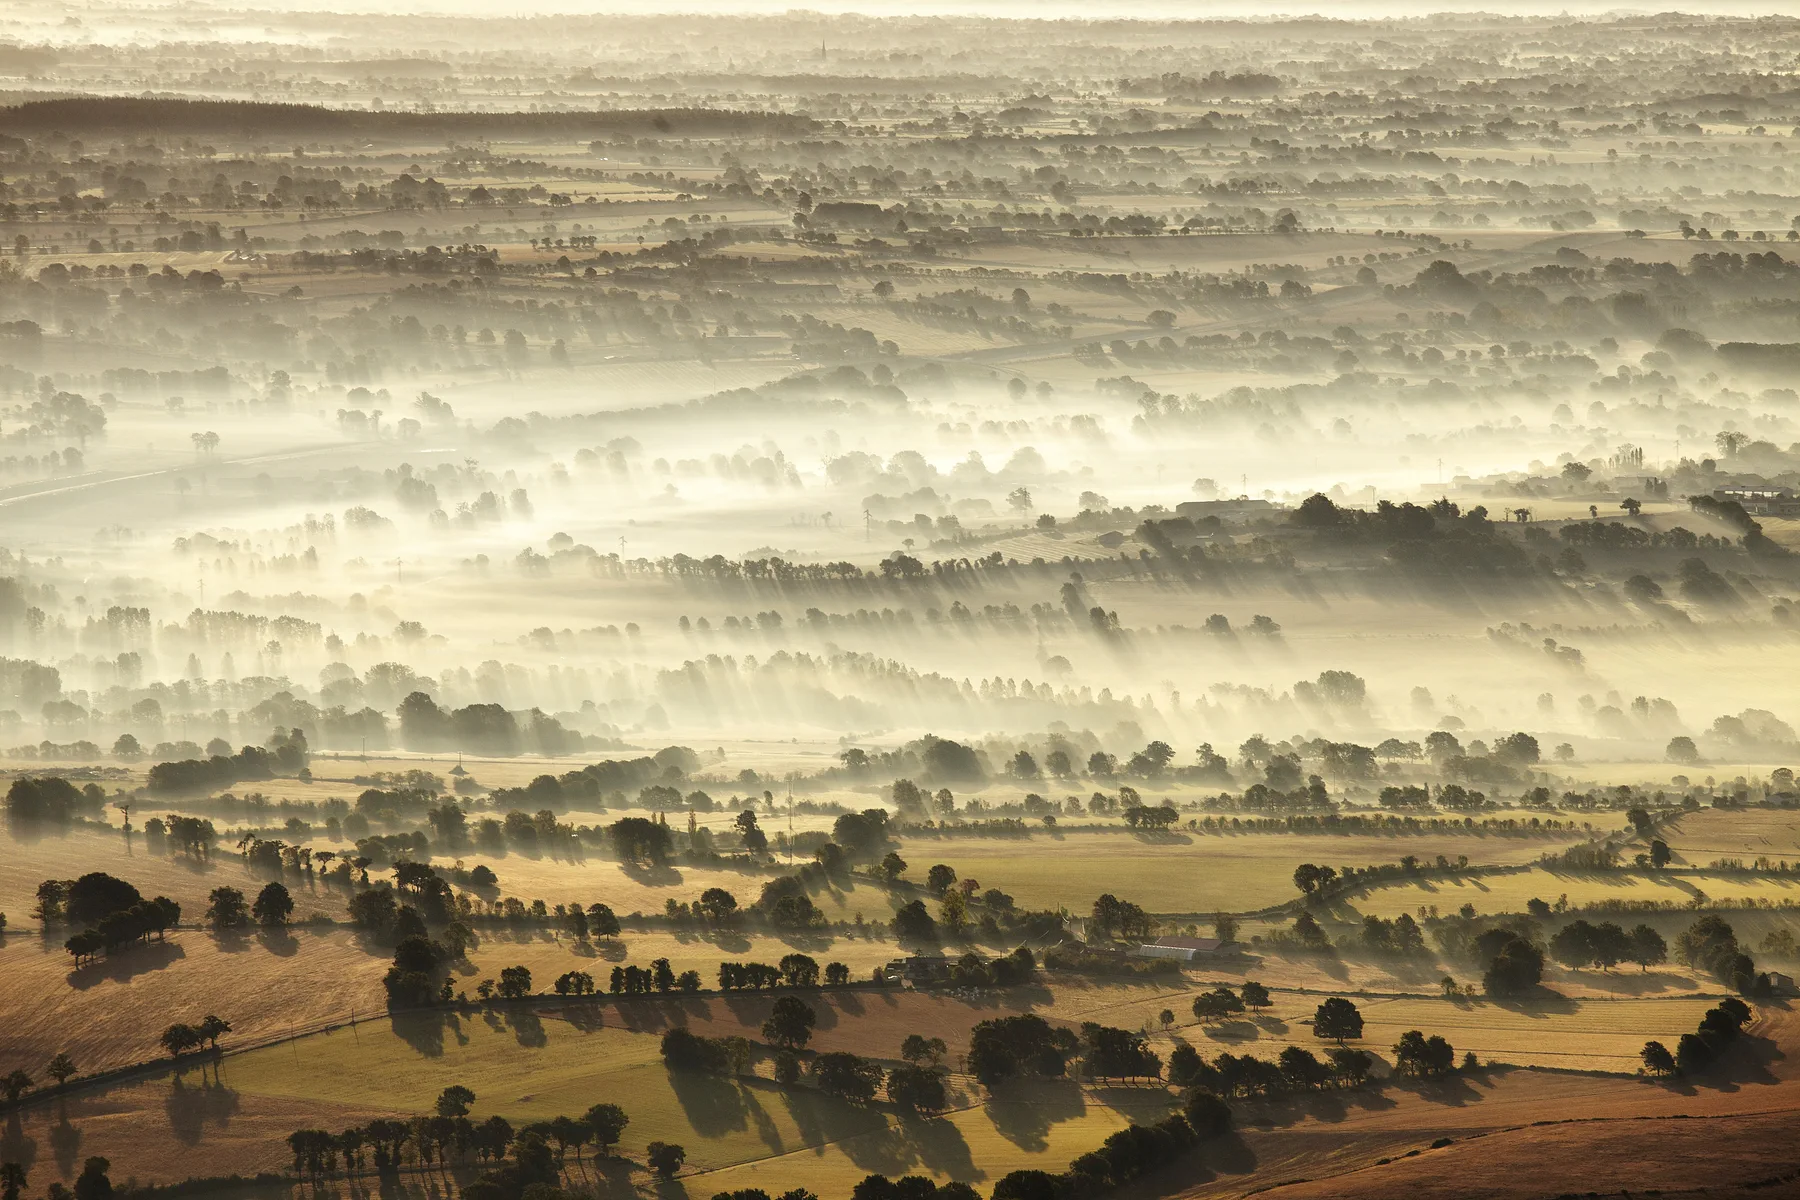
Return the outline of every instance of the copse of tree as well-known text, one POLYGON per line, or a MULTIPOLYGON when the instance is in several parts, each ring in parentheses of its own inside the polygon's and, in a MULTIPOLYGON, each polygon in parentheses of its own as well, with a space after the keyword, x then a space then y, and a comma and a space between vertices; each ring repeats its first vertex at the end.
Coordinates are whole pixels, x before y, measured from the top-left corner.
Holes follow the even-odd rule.
POLYGON ((897 940, 904 944, 934 944, 937 940, 937 923, 922 901, 915 899, 897 909, 891 923, 897 940))
POLYGON ((1293 880, 1296 887, 1305 896, 1310 898, 1326 889, 1338 877, 1335 868, 1307 863, 1301 863, 1294 871, 1293 880))
POLYGON ((771 990, 781 982, 782 974, 780 968, 760 963, 721 962, 718 971, 719 988, 726 991, 751 990, 771 990))
POLYGON ((1450 1043, 1437 1034, 1427 1037, 1417 1030, 1404 1032, 1394 1047, 1394 1070, 1399 1074, 1425 1078, 1437 1078, 1449 1073, 1455 1067, 1455 1053, 1450 1043))
POLYGON ((1223 986, 1197 996, 1192 1003, 1194 1017, 1203 1023, 1218 1021, 1245 1011, 1245 1003, 1237 994, 1223 986))
MULTIPOLYGON (((1673 1057, 1675 1069, 1684 1074, 1701 1071, 1714 1063, 1740 1036, 1744 1025, 1748 1023, 1753 1014, 1749 1006, 1735 997, 1728 997, 1703 1015, 1694 1034, 1682 1034, 1673 1057)), ((1651 1046, 1657 1043, 1647 1043, 1642 1056, 1647 1070, 1651 1067, 1651 1046)))
POLYGON ((710 1038, 695 1034, 682 1027, 674 1027, 665 1032, 661 1041, 661 1053, 666 1066, 672 1069, 697 1071, 714 1074, 744 1074, 749 1071, 755 1055, 754 1047, 748 1040, 740 1037, 710 1038))
POLYGON ((395 1009, 423 1007, 447 997, 444 992, 443 969, 453 956, 446 947, 422 934, 412 934, 401 939, 396 945, 392 963, 383 980, 389 1007, 395 1009))
POLYGON ((1515 997, 1529 993, 1541 983, 1543 966, 1543 952, 1532 942, 1512 931, 1501 929, 1487 932, 1504 936, 1487 942, 1498 941, 1498 945, 1483 975, 1483 987, 1489 995, 1499 997, 1515 997))
POLYGON ((1083 1022, 1080 1028, 1082 1044, 1082 1070, 1087 1077, 1101 1079, 1124 1078, 1133 1079, 1162 1077, 1161 1058, 1150 1049, 1146 1038, 1141 1033, 1102 1025, 1095 1022, 1083 1022))
POLYGON ((1091 939, 1094 934, 1101 939, 1114 939, 1144 941, 1152 935, 1155 923, 1142 908, 1132 902, 1122 901, 1107 892, 1093 902, 1089 924, 1091 939))
POLYGON ((645 818, 627 817, 611 824, 607 830, 608 839, 619 858, 628 863, 652 866, 662 866, 668 864, 673 852, 673 841, 671 832, 665 824, 645 818))
POLYGON ((883 1081, 884 1071, 878 1064, 848 1052, 829 1052, 816 1055, 809 1065, 816 1085, 822 1093, 851 1103, 866 1104, 872 1102, 883 1081))
MULTIPOLYGON (((948 1181, 940 1184, 926 1176, 913 1175, 903 1176, 896 1180, 880 1174, 872 1174, 859 1181, 851 1191, 850 1200, 980 1200, 979 1194, 971 1185, 958 1181, 948 1181)), ((712 1200, 770 1200, 766 1193, 759 1191, 752 1195, 741 1192, 715 1194, 712 1200)), ((818 1200, 803 1189, 792 1189, 777 1200, 818 1200)))
POLYGON ((232 1030, 230 1023, 209 1013, 198 1025, 175 1023, 167 1027, 159 1038, 159 1042, 172 1058, 203 1046, 213 1050, 217 1050, 219 1038, 232 1030))
POLYGON ((889 1070, 886 1081, 886 1093, 889 1101, 897 1106, 914 1112, 935 1113, 944 1110, 949 1104, 942 1071, 938 1067, 909 1064, 889 1070))
POLYGON ((167 930, 179 924, 180 905, 166 897, 157 897, 151 900, 141 901, 124 910, 111 913, 102 919, 96 928, 80 931, 65 940, 65 949, 74 956, 78 965, 103 951, 109 954, 133 941, 163 938, 167 930))
POLYGON ((146 788, 153 795, 177 795, 226 789, 242 782, 272 779, 279 764, 274 752, 260 747, 245 746, 235 755, 214 755, 209 758, 157 763, 147 773, 146 788))
POLYGON ((1557 931, 1549 940, 1550 953, 1563 965, 1571 967, 1596 967, 1606 970, 1631 957, 1633 948, 1631 936, 1619 925, 1613 922, 1590 923, 1582 919, 1576 919, 1557 931))
POLYGON ((1737 941, 1731 925, 1715 914, 1707 914, 1698 919, 1677 937, 1675 950, 1678 960, 1705 971, 1742 993, 1747 994, 1758 984, 1754 962, 1737 941))
POLYGON ((982 1085, 991 1089, 1008 1078, 1027 1076, 1061 1077, 1065 1072, 1067 1060, 1073 1055, 1079 1044, 1074 1034, 1065 1028, 1052 1026, 1035 1013, 979 1021, 971 1031, 966 1067, 982 1085))
POLYGON ((90 783, 79 789, 66 779, 54 776, 17 778, 11 784, 6 795, 5 806, 8 818, 19 823, 67 827, 77 820, 98 818, 104 810, 105 794, 98 785, 90 783))

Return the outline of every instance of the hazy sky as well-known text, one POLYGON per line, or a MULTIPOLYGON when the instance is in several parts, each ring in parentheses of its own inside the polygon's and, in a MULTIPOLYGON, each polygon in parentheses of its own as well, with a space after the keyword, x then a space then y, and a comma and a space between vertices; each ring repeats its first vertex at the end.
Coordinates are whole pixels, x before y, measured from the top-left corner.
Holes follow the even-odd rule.
MULTIPOLYGON (((505 12, 520 14, 581 13, 744 13, 805 11, 865 13, 875 15, 971 13, 1019 18, 1188 18, 1199 20, 1243 17, 1314 16, 1341 18, 1416 16, 1452 12, 1484 12, 1514 14, 1632 14, 1671 11, 1741 15, 1800 15, 1800 0, 1686 0, 1676 5, 1638 6, 1562 0, 1334 0, 1223 0, 1219 2, 1186 3, 1167 0, 842 0, 814 0, 800 5, 774 0, 510 0, 505 12)), ((241 8, 308 11, 453 13, 474 16, 503 16, 489 0, 261 0, 241 8)))

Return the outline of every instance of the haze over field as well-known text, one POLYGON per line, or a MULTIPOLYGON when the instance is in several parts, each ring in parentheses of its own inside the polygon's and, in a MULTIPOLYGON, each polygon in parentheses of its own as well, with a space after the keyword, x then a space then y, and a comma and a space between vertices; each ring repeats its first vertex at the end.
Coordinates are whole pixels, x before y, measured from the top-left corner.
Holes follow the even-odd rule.
POLYGON ((1768 4, 1709 3, 1678 14, 1525 4, 1446 14, 1411 5, 1153 5, 623 3, 577 13, 552 3, 25 4, 0 14, 0 1200, 227 1195, 489 1200, 1093 1200, 1099 1196, 1776 1194, 1797 1176, 1769 1121, 1795 1115, 1800 645, 1800 22, 1768 4), (1673 1115, 1706 1135, 1621 1135, 1673 1115))

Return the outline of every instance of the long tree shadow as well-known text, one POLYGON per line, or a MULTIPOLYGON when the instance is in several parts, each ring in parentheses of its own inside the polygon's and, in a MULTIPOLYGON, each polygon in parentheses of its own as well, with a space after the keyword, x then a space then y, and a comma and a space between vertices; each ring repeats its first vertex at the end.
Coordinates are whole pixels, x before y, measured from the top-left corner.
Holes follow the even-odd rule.
POLYGON ((77 990, 84 991, 103 983, 124 983, 143 975, 162 970, 185 958, 185 951, 178 942, 163 941, 142 945, 136 945, 74 969, 67 974, 67 982, 77 990))
POLYGON ((857 1165, 867 1171, 895 1174, 911 1159, 902 1149, 901 1141, 878 1110, 831 1099, 813 1089, 782 1089, 781 1098, 797 1128, 803 1143, 812 1147, 833 1143, 857 1165))
POLYGON ((695 1133, 704 1138, 721 1138, 733 1132, 749 1129, 749 1113, 742 1088, 736 1081, 705 1073, 665 1068, 673 1091, 695 1133))
POLYGON ((3 1129, 0 1129, 0 1161, 17 1163, 29 1170, 36 1160, 37 1142, 24 1131, 19 1113, 16 1109, 7 1114, 3 1129))
POLYGON ((68 1178, 74 1175, 82 1139, 81 1130, 69 1121, 65 1106, 59 1106, 57 1123, 50 1128, 49 1141, 53 1157, 63 1177, 68 1178))
POLYGON ((1078 1085, 1066 1080, 1047 1080, 1029 1085, 1004 1086, 997 1092, 991 1092, 984 1106, 984 1113, 1002 1137, 1031 1154, 1048 1149, 1048 1132, 1054 1124, 1081 1118, 1086 1109, 1085 1099, 1078 1085))
POLYGON ((183 1072, 177 1071, 171 1079, 171 1087, 165 1098, 165 1109, 171 1133, 179 1144, 187 1146, 197 1145, 202 1139, 205 1128, 209 1123, 222 1130, 239 1109, 239 1097, 236 1091, 206 1076, 203 1068, 198 1085, 188 1082, 183 1072))
POLYGON ((389 1017, 390 1027, 393 1033, 422 1056, 430 1058, 443 1057, 446 1031, 454 1030, 459 1045, 468 1040, 462 1034, 459 1019, 453 1014, 442 1009, 426 1008, 390 1012, 389 1017))
POLYGON ((298 953, 300 946, 298 939, 285 927, 265 927, 257 932, 256 941, 266 950, 275 956, 284 958, 291 957, 298 953))
POLYGON ((508 1008, 504 1017, 506 1025, 513 1033, 519 1045, 528 1048, 541 1048, 548 1044, 547 1034, 542 1020, 536 1012, 525 1008, 508 1008))
POLYGON ((973 1162, 972 1151, 962 1131, 954 1122, 941 1117, 929 1118, 909 1115, 903 1117, 899 1128, 913 1149, 918 1162, 936 1174, 944 1175, 961 1182, 973 1183, 985 1179, 987 1174, 973 1162))

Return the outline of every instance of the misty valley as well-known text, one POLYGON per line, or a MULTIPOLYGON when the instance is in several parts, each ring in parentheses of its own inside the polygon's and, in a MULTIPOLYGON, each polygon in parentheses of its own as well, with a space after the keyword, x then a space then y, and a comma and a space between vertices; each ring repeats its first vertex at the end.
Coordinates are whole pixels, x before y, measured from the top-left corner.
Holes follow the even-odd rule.
POLYGON ((1277 1199, 1795 1194, 1800 914, 1800 418, 1800 23, 1786 16, 1481 14, 1056 19, 1023 11, 476 13, 23 2, 0 19, 0 1198, 355 1200, 1041 1200, 1268 1195, 1277 1199))

